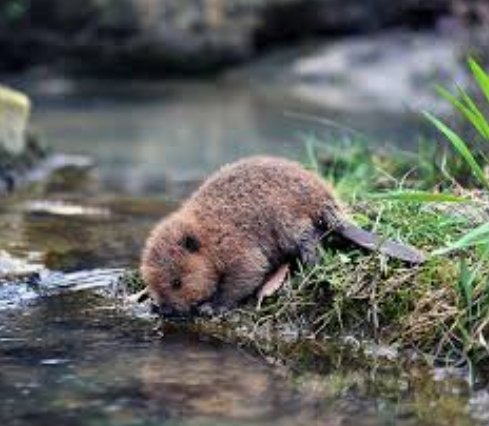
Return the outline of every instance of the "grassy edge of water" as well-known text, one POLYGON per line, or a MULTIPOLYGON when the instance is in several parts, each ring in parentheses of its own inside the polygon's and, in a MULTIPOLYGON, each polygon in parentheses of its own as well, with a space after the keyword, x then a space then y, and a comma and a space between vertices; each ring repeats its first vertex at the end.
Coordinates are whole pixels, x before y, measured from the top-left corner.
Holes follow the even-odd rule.
MULTIPOLYGON (((252 303, 220 318, 198 321, 197 328, 224 338, 251 344, 266 353, 279 354, 280 342, 305 341, 328 342, 332 340, 360 345, 371 342, 409 351, 433 363, 470 366, 479 364, 489 356, 486 338, 489 334, 489 284, 484 277, 489 276, 489 264, 477 246, 465 251, 430 257, 425 264, 412 268, 398 261, 385 259, 381 254, 363 252, 353 247, 334 248, 326 245, 319 264, 309 269, 300 269, 280 292, 265 301, 259 309, 252 303)), ((464 191, 450 187, 472 201, 464 203, 424 203, 385 198, 370 197, 369 193, 408 186, 416 188, 436 187, 441 190, 446 177, 439 162, 429 157, 437 152, 428 150, 419 155, 374 154, 360 145, 353 145, 349 150, 335 151, 328 148, 309 150, 313 155, 312 167, 334 183, 352 217, 360 224, 386 237, 412 244, 428 254, 452 243, 487 219, 487 201, 480 191, 464 191)), ((133 289, 142 284, 132 271, 126 279, 133 289)), ((459 164, 451 164, 451 171, 458 170, 459 164)))
POLYGON ((469 57, 468 64, 479 92, 477 99, 460 87, 455 95, 440 86, 438 91, 473 129, 477 138, 466 139, 429 112, 422 113, 445 137, 452 151, 440 155, 439 144, 422 143, 416 155, 399 153, 386 155, 370 152, 365 143, 335 151, 310 139, 307 144, 308 163, 312 169, 334 183, 337 190, 350 207, 352 215, 360 225, 386 238, 402 241, 422 249, 427 255, 427 261, 417 267, 408 267, 398 261, 387 259, 378 253, 364 253, 352 247, 337 253, 333 245, 325 244, 320 262, 312 268, 303 268, 275 295, 259 306, 240 309, 222 319, 225 325, 241 332, 235 334, 259 345, 263 342, 305 339, 320 341, 333 337, 349 337, 355 341, 375 341, 402 348, 409 348, 437 363, 469 366, 480 365, 489 358, 489 183, 487 176, 489 161, 484 144, 489 141, 489 121, 486 117, 486 109, 480 106, 480 98, 489 102, 489 74, 473 59, 469 57), (381 194, 386 187, 390 192, 381 194), (378 196, 369 196, 373 191, 378 196))

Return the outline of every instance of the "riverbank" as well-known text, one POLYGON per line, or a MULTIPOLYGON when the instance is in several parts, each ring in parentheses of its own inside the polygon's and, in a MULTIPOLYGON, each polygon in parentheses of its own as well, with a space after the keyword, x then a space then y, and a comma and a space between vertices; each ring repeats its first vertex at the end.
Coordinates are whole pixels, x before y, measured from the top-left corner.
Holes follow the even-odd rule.
POLYGON ((350 215, 361 226, 371 230, 386 239, 397 240, 415 246, 426 254, 426 261, 414 267, 386 258, 379 253, 367 253, 347 246, 339 247, 335 239, 325 238, 321 261, 311 269, 298 266, 298 271, 277 294, 265 303, 236 311, 212 322, 211 328, 257 345, 298 340, 327 341, 331 338, 353 342, 359 346, 363 342, 388 345, 389 351, 408 350, 416 357, 423 357, 430 363, 463 367, 470 371, 483 367, 489 356, 489 281, 489 186, 485 145, 475 145, 474 136, 466 137, 468 126, 481 141, 489 141, 489 123, 482 105, 482 96, 489 100, 489 75, 474 59, 469 59, 468 66, 479 92, 470 95, 460 87, 456 96, 440 87, 437 92, 461 115, 465 130, 459 134, 427 111, 422 114, 437 129, 449 145, 420 142, 417 153, 381 153, 369 149, 363 140, 339 151, 312 138, 307 145, 309 166, 332 183, 340 196, 350 207, 350 215))
MULTIPOLYGON (((361 350, 372 351, 372 345, 387 357, 409 357, 434 365, 457 366, 470 370, 474 367, 482 368, 489 355, 486 344, 487 328, 488 291, 486 279, 489 274, 489 262, 478 247, 442 255, 431 255, 437 250, 443 249, 489 219, 487 194, 478 190, 462 189, 460 181, 470 189, 475 184, 466 178, 470 172, 453 157, 440 169, 439 150, 424 146, 415 154, 374 153, 360 144, 340 151, 317 143, 315 148, 310 147, 310 166, 334 183, 340 198, 345 201, 353 219, 362 226, 385 237, 408 243, 420 249, 429 257, 424 264, 414 267, 348 246, 338 247, 333 241, 326 243, 321 262, 317 266, 299 271, 277 294, 267 300, 259 307, 254 303, 218 318, 200 320, 190 327, 255 347, 271 356, 285 344, 314 341, 318 344, 341 342, 361 350), (454 196, 446 195, 446 202, 427 202, 397 199, 394 192, 402 188, 425 189, 453 192, 468 199, 466 203, 456 203, 454 196)), ((129 285, 134 291, 142 285, 136 274, 128 273, 129 285)))
MULTIPOLYGON (((360 425, 385 424, 387 418, 400 424, 444 425, 449 414, 454 425, 485 424, 488 400, 483 370, 472 369, 457 351, 450 357, 429 357, 437 343, 434 339, 445 334, 450 324, 465 313, 457 304, 456 312, 450 304, 463 298, 456 291, 459 255, 434 259, 416 269, 348 248, 328 248, 320 265, 297 275, 291 283, 258 310, 253 303, 222 318, 175 324, 165 322, 155 330, 157 319, 146 305, 135 305, 124 299, 139 283, 117 282, 122 267, 135 266, 145 237, 157 219, 169 213, 176 206, 163 201, 93 195, 89 199, 60 185, 55 190, 6 200, 0 207, 0 248, 28 260, 27 266, 39 265, 37 271, 22 270, 22 276, 0 283, 0 316, 2 323, 0 362, 7 378, 0 386, 0 392, 7 400, 0 410, 0 419, 43 413, 44 418, 68 419, 73 417, 104 416, 109 424, 119 424, 121 416, 148 420, 186 417, 209 420, 207 424, 228 424, 231 420, 265 425, 275 406, 266 402, 288 391, 285 405, 278 403, 284 426, 308 424, 314 420, 343 418, 360 425), (402 330, 414 324, 402 323, 405 317, 427 326, 422 334, 403 335, 402 330), (263 370, 280 379, 280 392, 275 391, 263 374, 263 370), (22 389, 30 389, 29 405, 20 396, 22 389), (449 365, 460 368, 432 368, 449 365), (247 401, 244 408, 235 401, 247 401), (425 321, 429 312, 437 314, 425 321), (167 394, 176 396, 168 402, 167 394)), ((433 181, 447 185, 444 177, 436 172, 433 157, 423 154, 424 164, 415 155, 396 162, 391 154, 374 154, 361 146, 334 152, 320 148, 312 158, 327 178, 333 180, 356 221, 387 236, 417 244, 428 253, 458 237, 469 226, 457 209, 451 211, 441 204, 426 206, 415 203, 408 207, 399 201, 370 199, 366 194, 396 187, 399 181, 414 188, 433 187, 433 181)))

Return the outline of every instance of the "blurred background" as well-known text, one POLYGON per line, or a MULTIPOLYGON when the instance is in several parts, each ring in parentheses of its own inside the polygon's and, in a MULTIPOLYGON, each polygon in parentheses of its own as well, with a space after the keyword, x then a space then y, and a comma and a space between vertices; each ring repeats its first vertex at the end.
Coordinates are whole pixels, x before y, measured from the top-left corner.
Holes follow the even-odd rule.
MULTIPOLYGON (((263 316, 240 315, 244 323, 213 324, 200 336, 183 329, 163 337, 148 320, 148 306, 133 307, 121 299, 142 283, 129 273, 126 285, 119 282, 120 273, 137 267, 144 241, 157 220, 174 209, 205 175, 224 163, 248 155, 265 153, 306 160, 306 140, 338 147, 359 143, 374 151, 396 150, 371 162, 369 150, 346 150, 335 171, 344 172, 349 205, 356 204, 355 194, 372 188, 374 169, 376 188, 404 188, 408 176, 431 192, 439 182, 449 180, 450 192, 462 189, 447 173, 439 142, 444 138, 420 116, 424 109, 447 121, 452 109, 435 92, 434 85, 469 87, 468 55, 488 65, 489 0, 0 0, 0 424, 20 426, 71 425, 285 425, 446 425, 488 424, 487 371, 481 368, 481 380, 473 381, 470 357, 482 364, 487 360, 487 286, 486 243, 461 233, 483 222, 474 235, 487 239, 486 192, 466 190, 477 202, 452 208, 392 207, 360 199, 357 218, 385 236, 410 242, 428 253, 449 243, 477 244, 478 249, 445 259, 438 257, 416 276, 404 267, 348 251, 331 264, 329 251, 316 281, 307 278, 298 286, 319 295, 318 305, 303 317, 313 298, 290 300, 277 311, 263 310, 263 316), (433 359, 456 360, 459 369, 415 369, 416 361, 428 359, 424 346, 432 346, 433 359), (238 335, 264 340, 254 350, 210 338, 215 334, 231 341, 238 335), (412 155, 421 140, 429 145, 431 155, 412 155), (364 344, 371 325, 374 339, 391 345, 364 344), (405 360, 399 349, 412 338, 405 360), (323 303, 337 292, 334 304, 323 303), (388 339, 404 331, 405 338, 388 339)), ((460 155, 459 174, 453 174, 462 185, 473 176, 460 155)), ((333 163, 330 158, 318 158, 325 168, 333 163)), ((484 152, 480 164, 489 164, 484 152)))
POLYGON ((304 152, 304 139, 316 138, 334 145, 360 137, 371 145, 415 149, 419 139, 429 134, 429 129, 418 116, 422 108, 441 114, 447 112, 433 90, 434 83, 467 85, 465 60, 470 53, 483 62, 489 23, 489 2, 482 0, 69 0, 0 0, 0 82, 25 92, 33 102, 31 125, 54 151, 88 155, 96 160, 102 184, 112 191, 136 194, 160 193, 173 184, 179 185, 199 179, 220 164, 253 153, 271 153, 300 159, 304 152))

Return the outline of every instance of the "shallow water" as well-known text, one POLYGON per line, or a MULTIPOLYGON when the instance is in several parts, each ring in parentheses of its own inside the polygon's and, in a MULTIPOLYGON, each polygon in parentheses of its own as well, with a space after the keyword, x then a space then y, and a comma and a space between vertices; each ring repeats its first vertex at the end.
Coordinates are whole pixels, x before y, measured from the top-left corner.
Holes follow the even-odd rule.
POLYGON ((47 82, 15 82, 15 86, 26 90, 34 99, 33 125, 53 148, 59 151, 93 156, 99 164, 98 173, 105 186, 113 191, 137 194, 159 194, 173 190, 172 185, 199 179, 222 164, 249 155, 265 153, 303 159, 305 140, 312 137, 332 143, 357 137, 357 133, 365 135, 375 144, 414 147, 420 134, 427 130, 419 116, 408 111, 404 113, 371 111, 349 112, 319 109, 290 96, 282 83, 263 85, 231 81, 219 81, 176 83, 143 83, 110 81, 102 82, 54 79, 47 82), (330 120, 330 124, 319 123, 310 118, 316 116, 330 120))
POLYGON ((312 370, 295 372, 255 353, 205 336, 178 331, 159 336, 148 321, 134 318, 107 300, 89 293, 79 293, 43 298, 23 309, 6 310, 0 313, 0 399, 0 418, 2 424, 23 425, 65 424, 84 425, 151 425, 158 424, 181 425, 415 425, 444 425, 450 416, 453 425, 472 424, 464 410, 469 400, 463 380, 429 381, 423 371, 413 371, 411 376, 395 365, 376 364, 364 365, 352 360, 347 353, 336 352, 316 358, 311 354, 306 364, 312 370))
POLYGON ((154 222, 177 206, 169 200, 186 194, 207 171, 228 160, 247 154, 267 152, 300 157, 303 144, 277 105, 247 91, 221 91, 211 84, 160 89, 164 100, 155 101, 155 91, 144 89, 136 99, 112 88, 81 96, 77 90, 46 96, 37 93, 35 123, 55 148, 67 152, 92 154, 100 164, 92 174, 69 181, 56 179, 42 188, 3 202, 0 206, 0 267, 2 250, 41 269, 38 275, 0 282, 0 421, 1 425, 157 425, 427 425, 455 425, 484 424, 489 399, 484 391, 470 391, 466 381, 458 376, 435 375, 432 371, 391 361, 356 356, 350 348, 295 349, 294 363, 262 355, 256 349, 241 347, 178 327, 162 335, 154 329, 155 321, 144 311, 126 308, 112 290, 121 267, 135 267, 146 234, 154 222), (90 290, 71 291, 89 283, 90 290))

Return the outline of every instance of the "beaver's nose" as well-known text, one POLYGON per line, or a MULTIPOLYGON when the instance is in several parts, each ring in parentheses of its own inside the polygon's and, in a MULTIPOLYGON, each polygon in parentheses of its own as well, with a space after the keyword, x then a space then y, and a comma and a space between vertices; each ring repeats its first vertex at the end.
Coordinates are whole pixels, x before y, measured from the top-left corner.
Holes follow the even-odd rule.
POLYGON ((171 319, 176 319, 184 317, 185 315, 184 313, 180 312, 172 307, 168 305, 164 304, 156 305, 158 304, 152 304, 151 307, 151 312, 163 317, 171 319))
POLYGON ((166 316, 172 313, 172 308, 168 306, 164 305, 159 305, 155 303, 151 303, 150 307, 152 315, 153 314, 157 314, 162 316, 166 316))

